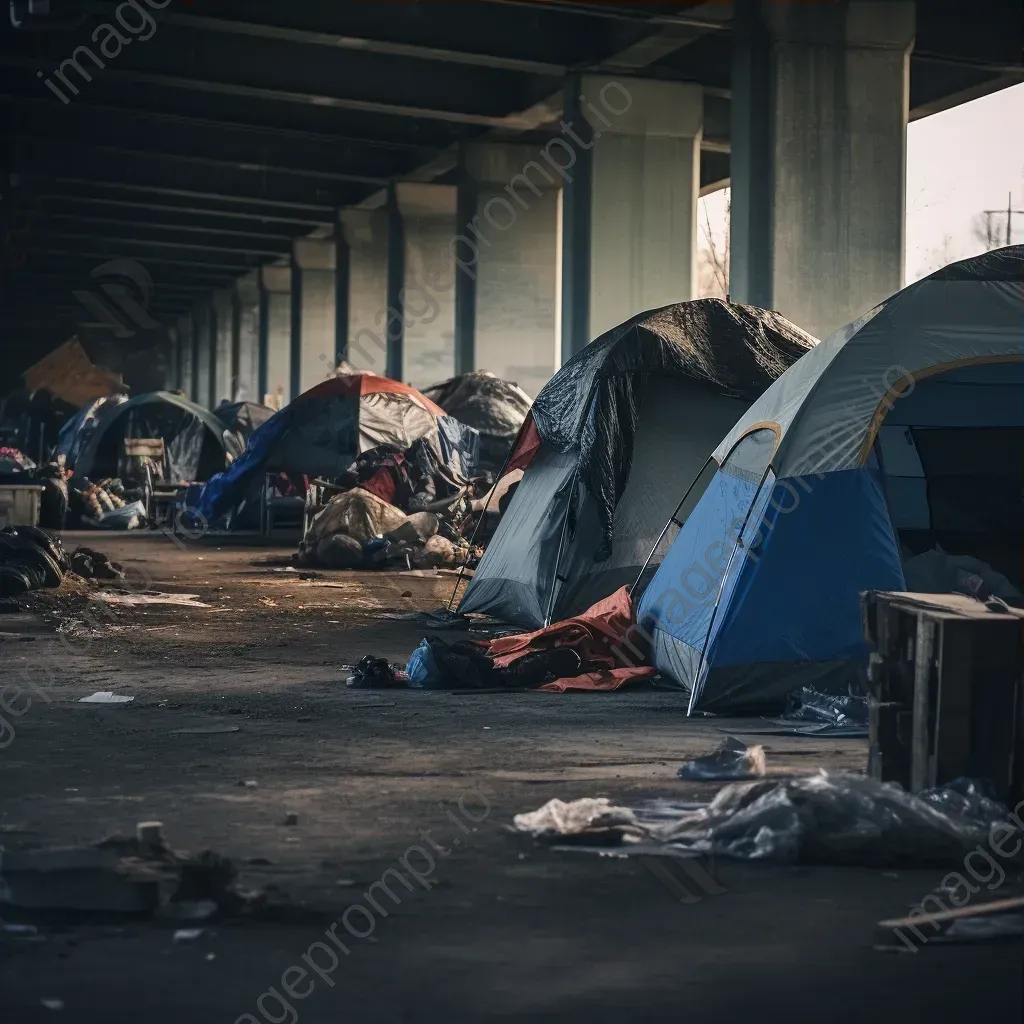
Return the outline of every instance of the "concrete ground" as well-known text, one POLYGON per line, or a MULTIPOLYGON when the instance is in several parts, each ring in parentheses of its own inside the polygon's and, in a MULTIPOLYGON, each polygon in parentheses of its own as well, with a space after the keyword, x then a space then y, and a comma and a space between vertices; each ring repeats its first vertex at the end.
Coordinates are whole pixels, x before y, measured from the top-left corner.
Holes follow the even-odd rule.
MULTIPOLYGON (((4 681, 31 679, 41 690, 0 740, 0 842, 9 849, 92 842, 148 819, 161 820, 172 846, 223 853, 239 865, 244 885, 267 889, 274 911, 255 920, 212 923, 195 940, 174 942, 172 927, 136 922, 49 922, 36 940, 0 936, 0 1001, 11 1024, 55 1020, 164 1023, 518 1021, 959 1020, 990 1011, 1022 1021, 1022 957, 1019 945, 925 946, 914 954, 877 951, 876 921, 903 913, 939 883, 942 872, 774 867, 718 862, 716 884, 665 882, 641 861, 553 851, 509 831, 512 816, 551 799, 602 795, 627 803, 652 796, 708 797, 715 787, 681 783, 674 774, 684 758, 714 748, 725 731, 766 744, 770 771, 864 770, 866 741, 754 736, 760 722, 686 719, 679 695, 649 689, 612 694, 483 694, 348 690, 345 668, 367 652, 403 662, 423 633, 416 624, 382 617, 385 612, 434 608, 447 601, 452 582, 400 575, 315 572, 310 580, 270 563, 290 550, 208 539, 181 550, 167 537, 91 535, 65 538, 99 547, 143 576, 153 591, 197 593, 207 608, 123 608, 89 626, 86 585, 47 594, 31 614, 0 616, 0 657, 4 681), (135 698, 120 706, 80 704, 78 698, 104 689, 135 698), (389 868, 421 881, 408 892, 389 868), (383 876, 396 898, 377 888, 364 895, 383 876)), ((1010 878, 998 892, 977 899, 1019 891, 1010 878)))

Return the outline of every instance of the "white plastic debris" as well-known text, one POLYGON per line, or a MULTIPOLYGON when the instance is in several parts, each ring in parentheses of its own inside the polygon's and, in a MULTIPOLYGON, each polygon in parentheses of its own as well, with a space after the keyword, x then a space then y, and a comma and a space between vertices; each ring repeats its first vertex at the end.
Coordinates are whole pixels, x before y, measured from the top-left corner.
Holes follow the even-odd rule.
POLYGON ((183 942, 194 941, 200 937, 203 933, 204 929, 200 928, 193 928, 191 929, 179 929, 174 932, 173 937, 173 942, 183 942))
POLYGON ((109 604, 125 606, 169 605, 196 608, 208 608, 212 606, 200 601, 198 594, 170 594, 166 593, 134 594, 108 590, 101 590, 89 596, 90 600, 94 600, 109 604))
POLYGON ((626 825, 631 826, 636 825, 635 816, 629 808, 613 806, 607 798, 585 798, 567 803, 553 798, 536 811, 516 815, 513 820, 516 829, 538 835, 577 835, 592 829, 626 825))
POLYGON ((39 1001, 44 1008, 54 1011, 62 1011, 65 1007, 63 1000, 56 998, 43 998, 39 1001))
POLYGON ((87 697, 80 698, 79 702, 83 703, 106 704, 124 704, 134 700, 134 696, 118 695, 111 691, 99 691, 87 697))

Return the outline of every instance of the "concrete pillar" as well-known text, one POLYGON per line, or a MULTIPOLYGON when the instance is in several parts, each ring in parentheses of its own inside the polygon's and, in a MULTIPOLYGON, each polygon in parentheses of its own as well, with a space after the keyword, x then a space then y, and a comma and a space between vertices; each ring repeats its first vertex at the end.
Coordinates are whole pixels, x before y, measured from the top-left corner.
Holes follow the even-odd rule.
POLYGON ((335 222, 333 239, 335 255, 334 290, 335 321, 334 332, 334 363, 335 367, 348 357, 349 305, 350 277, 350 257, 348 245, 340 219, 335 222))
POLYGON ((357 367, 382 374, 386 372, 388 323, 387 310, 387 263, 388 216, 383 209, 363 209, 351 208, 340 211, 341 226, 349 253, 349 292, 347 345, 348 361, 357 367))
POLYGON ((232 289, 223 289, 214 293, 213 307, 215 312, 216 334, 216 358, 214 366, 214 378, 211 388, 209 406, 212 410, 224 399, 231 400, 233 396, 232 365, 233 317, 234 313, 232 289))
POLYGON ((293 250, 290 262, 290 318, 288 364, 289 395, 294 398, 302 393, 301 380, 302 320, 303 306, 303 276, 300 263, 293 250))
POLYGON ((192 347, 191 362, 191 377, 189 395, 193 402, 201 404, 204 357, 204 351, 202 341, 202 318, 200 310, 194 308, 189 315, 191 326, 192 347))
POLYGON ((574 353, 595 337, 642 311, 696 296, 696 218, 700 179, 700 147, 703 128, 703 91, 695 84, 586 75, 570 82, 561 135, 544 147, 551 163, 558 162, 567 181, 563 222, 563 356, 574 353))
POLYGON ((258 330, 256 380, 256 392, 257 400, 266 403, 268 392, 270 337, 270 294, 264 282, 262 272, 258 272, 258 303, 257 324, 258 330))
POLYGON ((238 315, 237 355, 237 362, 234 372, 234 401, 262 401, 262 394, 259 389, 258 375, 259 321, 259 288, 258 273, 254 271, 237 281, 235 292, 238 315))
POLYGON ((299 371, 300 388, 303 393, 333 374, 335 367, 335 243, 331 238, 303 238, 295 242, 294 254, 302 279, 301 341, 299 371))
POLYGON ((180 387, 179 379, 180 369, 179 338, 176 326, 168 326, 165 331, 166 375, 165 388, 172 390, 180 387))
POLYGON ((392 181, 387 190, 386 208, 387 223, 386 312, 385 316, 387 349, 386 364, 386 375, 393 379, 401 381, 404 367, 404 352, 405 314, 404 310, 405 282, 405 236, 404 223, 398 202, 396 185, 392 181))
POLYGON ((902 286, 904 265, 906 132, 909 104, 909 57, 915 37, 915 4, 909 0, 841 0, 832 4, 791 5, 743 0, 737 5, 732 100, 732 158, 731 294, 734 299, 773 308, 821 338, 862 314, 902 286))
POLYGON ((403 182, 395 186, 398 209, 402 219, 404 243, 403 286, 401 298, 403 329, 403 362, 401 379, 422 388, 451 377, 454 373, 455 299, 455 268, 450 246, 456 231, 457 189, 451 185, 403 182))
POLYGON ((270 396, 271 404, 287 404, 292 398, 290 372, 291 330, 292 309, 291 294, 291 268, 287 266, 262 267, 261 278, 266 295, 267 313, 267 351, 266 378, 264 394, 270 396))
POLYGON ((216 315, 212 302, 207 300, 197 311, 198 353, 198 374, 195 400, 198 405, 209 406, 212 394, 215 388, 215 370, 217 350, 216 340, 216 315))
POLYGON ((534 397, 560 364, 559 292, 561 287, 559 257, 561 176, 536 146, 481 142, 466 147, 456 246, 459 371, 480 368, 515 381, 534 397))
POLYGON ((193 398, 193 335, 191 315, 185 315, 179 318, 176 328, 178 337, 178 381, 177 385, 188 397, 193 398))

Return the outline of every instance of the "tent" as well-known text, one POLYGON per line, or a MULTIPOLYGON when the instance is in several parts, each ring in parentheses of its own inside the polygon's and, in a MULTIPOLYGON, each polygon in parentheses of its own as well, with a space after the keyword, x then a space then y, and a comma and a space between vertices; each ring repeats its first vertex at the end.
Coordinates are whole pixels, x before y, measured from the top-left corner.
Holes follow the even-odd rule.
POLYGON ((267 473, 281 472, 301 476, 333 478, 342 474, 361 453, 386 442, 407 448, 420 437, 431 438, 443 462, 465 476, 472 470, 477 440, 475 432, 461 424, 410 385, 368 373, 356 372, 334 376, 300 395, 252 432, 243 455, 224 473, 209 481, 199 498, 198 511, 212 522, 247 498, 251 484, 267 473))
POLYGON ((211 412, 177 393, 158 391, 136 396, 110 410, 111 403, 103 407, 92 431, 73 467, 76 475, 102 479, 117 476, 125 438, 163 438, 165 445, 164 480, 176 483, 206 480, 223 469, 242 450, 233 436, 211 412))
POLYGON ((678 499, 681 482, 689 481, 704 465, 721 436, 776 377, 815 344, 815 340, 774 312, 703 298, 642 313, 597 339, 563 366, 541 390, 509 456, 505 471, 526 470, 460 603, 461 612, 485 612, 533 629, 576 614, 625 585, 633 583, 678 499))
POLYGON ((230 402, 224 401, 213 410, 213 414, 234 436, 240 450, 244 449, 252 433, 275 414, 275 410, 265 405, 248 401, 230 402))
POLYGON ((675 518, 684 523, 638 605, 638 626, 651 637, 656 667, 690 691, 690 710, 751 711, 778 707, 787 691, 806 683, 836 689, 857 680, 858 662, 866 656, 858 594, 867 589, 904 590, 903 559, 940 547, 951 554, 973 555, 1020 585, 1024 515, 1024 248, 1018 245, 952 265, 903 290, 824 342, 789 369, 736 423, 715 450, 713 471, 697 482, 675 518))
POLYGON ((473 371, 449 379, 424 390, 424 394, 461 422, 476 429, 480 435, 480 468, 498 472, 530 409, 533 400, 516 384, 502 379, 487 371, 473 371))

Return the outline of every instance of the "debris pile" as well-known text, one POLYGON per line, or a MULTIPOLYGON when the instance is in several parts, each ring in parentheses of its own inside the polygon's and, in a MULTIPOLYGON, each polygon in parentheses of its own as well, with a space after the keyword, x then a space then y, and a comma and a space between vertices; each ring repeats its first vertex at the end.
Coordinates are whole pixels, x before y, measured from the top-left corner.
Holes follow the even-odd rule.
POLYGON ((479 559, 482 552, 472 549, 461 533, 451 510, 421 511, 408 514, 360 485, 333 497, 313 522, 296 555, 296 563, 301 566, 317 566, 335 569, 364 569, 399 567, 410 569, 455 568, 468 560, 471 564, 479 559))
POLYGON ((69 556, 60 540, 37 526, 17 526, 0 529, 0 596, 14 596, 38 589, 59 587, 66 574, 73 574, 86 579, 124 579, 125 569, 101 553, 86 547, 79 547, 69 556))
POLYGON ((515 828, 547 841, 603 842, 609 845, 651 843, 668 845, 681 853, 720 855, 736 859, 784 863, 863 865, 879 867, 910 866, 943 866, 961 861, 972 848, 986 844, 992 827, 1009 819, 1008 810, 985 795, 977 783, 962 779, 920 794, 909 794, 898 785, 864 777, 824 772, 809 776, 730 783, 718 792, 709 804, 697 807, 661 800, 631 808, 611 807, 607 802, 588 799, 571 802, 551 801, 536 811, 514 817, 515 828))

